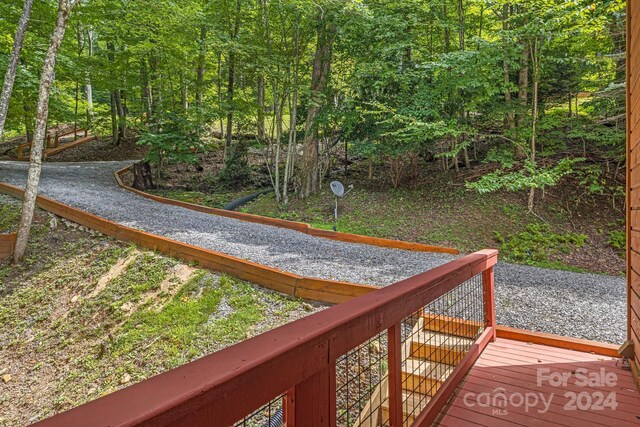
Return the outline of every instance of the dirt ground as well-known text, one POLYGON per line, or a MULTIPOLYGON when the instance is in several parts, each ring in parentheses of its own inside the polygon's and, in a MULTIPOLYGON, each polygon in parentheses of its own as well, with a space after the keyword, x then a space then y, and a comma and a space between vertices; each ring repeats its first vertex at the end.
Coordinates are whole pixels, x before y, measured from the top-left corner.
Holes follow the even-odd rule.
MULTIPOLYGON (((210 272, 152 252, 122 243, 38 209, 26 259, 19 267, 0 260, 0 363, 0 426, 23 426, 78 405, 322 309, 324 306, 314 306, 230 277, 210 272)), ((20 202, 0 194, 0 212, 12 221, 0 221, 4 232, 14 229, 19 217, 20 202)))

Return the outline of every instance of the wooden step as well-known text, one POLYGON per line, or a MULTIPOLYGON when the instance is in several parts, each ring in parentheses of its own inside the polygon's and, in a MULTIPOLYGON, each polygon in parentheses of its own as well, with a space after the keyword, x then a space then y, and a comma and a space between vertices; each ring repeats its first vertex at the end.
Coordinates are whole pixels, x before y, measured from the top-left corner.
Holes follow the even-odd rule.
POLYGON ((408 358, 403 364, 402 369, 402 386, 404 390, 411 392, 415 391, 425 395, 432 396, 437 391, 444 381, 450 375, 454 368, 453 366, 425 360, 408 358))
POLYGON ((430 361, 450 365, 456 365, 465 355, 466 349, 470 348, 474 341, 469 338, 451 336, 429 331, 422 333, 415 334, 411 336, 411 344, 409 357, 416 358, 426 359, 430 361))
MULTIPOLYGON (((402 406, 403 414, 403 419, 408 418, 403 425, 411 425, 415 418, 427 405, 431 397, 419 393, 403 391, 402 396, 403 402, 402 406)), ((389 399, 385 399, 381 406, 382 412, 382 425, 388 425, 389 417, 389 399)))
POLYGON ((423 313, 421 320, 423 329, 428 331, 437 332, 445 334, 472 338, 476 337, 483 325, 477 321, 469 320, 441 315, 437 315, 430 313, 423 313))

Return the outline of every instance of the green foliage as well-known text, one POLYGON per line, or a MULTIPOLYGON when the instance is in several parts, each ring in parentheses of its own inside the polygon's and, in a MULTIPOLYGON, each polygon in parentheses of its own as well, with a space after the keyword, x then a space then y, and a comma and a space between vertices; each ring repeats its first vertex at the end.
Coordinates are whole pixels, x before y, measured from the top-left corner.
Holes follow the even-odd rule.
MULTIPOLYGON (((4 233, 9 232, 14 230, 20 217, 21 211, 20 205, 17 203, 0 203, 0 233, 4 233)), ((4 198, 6 196, 0 196, 0 197, 4 198)))
POLYGON ((626 247, 626 232, 623 230, 611 230, 609 233, 609 237, 607 243, 617 250, 625 251, 626 247))
POLYGON ((553 167, 540 167, 530 162, 525 162, 524 167, 520 170, 509 172, 498 170, 483 176, 478 180, 474 182, 467 182, 466 187, 478 191, 480 194, 498 191, 504 189, 510 191, 518 191, 532 188, 539 189, 556 185, 560 179, 568 175, 575 173, 574 165, 585 160, 580 158, 574 159, 569 159, 565 158, 560 161, 553 167))
POLYGON ((196 124, 181 116, 175 115, 169 115, 165 120, 156 125, 158 131, 146 131, 140 137, 137 143, 140 145, 146 145, 149 149, 145 160, 158 167, 159 177, 163 168, 167 162, 172 162, 194 164, 198 162, 198 158, 196 154, 203 146, 196 131, 197 127, 196 124))
POLYGON ((565 233, 555 233, 548 224, 540 223, 529 223, 524 231, 505 236, 498 232, 495 233, 496 240, 501 244, 500 250, 504 257, 510 260, 531 264, 549 262, 554 255, 570 253, 575 248, 583 247, 587 240, 587 236, 583 234, 573 233, 569 232, 565 233))
POLYGON ((248 163, 247 157, 248 149, 246 145, 242 144, 238 144, 228 149, 226 162, 224 167, 220 172, 218 178, 219 183, 226 189, 239 189, 251 183, 251 169, 248 163))
POLYGON ((485 157, 483 161, 488 163, 493 162, 499 163, 503 169, 509 169, 513 167, 516 161, 512 147, 504 146, 490 148, 485 157))

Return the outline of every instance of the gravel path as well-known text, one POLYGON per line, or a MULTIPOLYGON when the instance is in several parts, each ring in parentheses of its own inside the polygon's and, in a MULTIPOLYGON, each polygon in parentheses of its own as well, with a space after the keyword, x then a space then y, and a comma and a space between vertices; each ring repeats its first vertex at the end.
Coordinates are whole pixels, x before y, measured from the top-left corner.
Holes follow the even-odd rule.
MULTIPOLYGON (((313 237, 299 232, 202 213, 149 200, 119 188, 112 174, 130 162, 44 163, 40 189, 41 193, 67 204, 128 226, 305 276, 384 286, 435 267, 453 259, 451 255, 415 252, 341 242, 313 237)), ((496 266, 496 299, 498 323, 510 326, 620 344, 626 337, 626 282, 624 278, 544 269, 501 262, 496 266)), ((0 162, 0 181, 24 187, 27 164, 22 162, 0 162)))

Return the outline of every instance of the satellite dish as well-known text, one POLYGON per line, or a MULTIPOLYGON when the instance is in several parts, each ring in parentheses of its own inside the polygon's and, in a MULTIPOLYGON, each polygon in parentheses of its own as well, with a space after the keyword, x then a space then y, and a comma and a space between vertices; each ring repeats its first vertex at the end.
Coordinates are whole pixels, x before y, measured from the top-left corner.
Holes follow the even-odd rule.
POLYGON ((345 193, 343 184, 338 181, 332 181, 330 184, 331 189, 334 194, 338 197, 342 197, 345 193))

